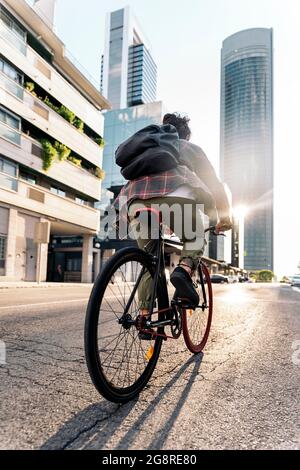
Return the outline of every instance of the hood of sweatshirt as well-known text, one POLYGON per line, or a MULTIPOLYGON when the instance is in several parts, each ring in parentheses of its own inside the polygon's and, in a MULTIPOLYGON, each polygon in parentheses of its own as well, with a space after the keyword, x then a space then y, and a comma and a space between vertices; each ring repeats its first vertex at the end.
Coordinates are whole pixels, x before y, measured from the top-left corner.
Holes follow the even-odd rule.
POLYGON ((169 125, 150 125, 140 130, 120 145, 116 151, 115 157, 117 165, 121 167, 121 174, 128 180, 132 180, 146 175, 160 173, 176 167, 180 159, 180 142, 176 127, 169 125))

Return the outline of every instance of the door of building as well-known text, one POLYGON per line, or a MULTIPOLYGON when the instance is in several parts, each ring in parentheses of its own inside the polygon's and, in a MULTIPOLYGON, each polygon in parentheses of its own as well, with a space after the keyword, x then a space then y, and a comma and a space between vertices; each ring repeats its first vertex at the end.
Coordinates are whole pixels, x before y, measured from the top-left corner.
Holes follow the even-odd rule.
POLYGON ((36 280, 37 247, 34 241, 35 226, 39 219, 26 214, 18 213, 17 223, 16 250, 15 273, 17 280, 32 281, 36 280))
POLYGON ((30 238, 26 238, 26 259, 25 280, 28 281, 35 281, 36 279, 37 257, 37 246, 34 242, 34 240, 30 238))

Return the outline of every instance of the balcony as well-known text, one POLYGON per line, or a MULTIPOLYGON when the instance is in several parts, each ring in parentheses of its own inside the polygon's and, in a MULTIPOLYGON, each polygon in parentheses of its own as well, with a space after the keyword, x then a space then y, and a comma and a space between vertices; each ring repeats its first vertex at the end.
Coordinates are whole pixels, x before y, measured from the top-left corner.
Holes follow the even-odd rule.
MULTIPOLYGON (((21 144, 21 135, 20 131, 14 129, 4 124, 0 121, 0 137, 16 145, 20 146, 21 144)), ((2 147, 1 145, 1 149, 2 151, 2 147)))
POLYGON ((49 217, 52 221, 59 222, 63 222, 77 226, 78 233, 81 233, 80 227, 83 233, 87 230, 95 233, 98 231, 99 219, 99 213, 96 209, 81 205, 71 200, 52 193, 48 190, 39 186, 30 184, 21 180, 17 180, 17 186, 15 190, 1 184, 1 178, 2 174, 0 174, 0 199, 3 203, 11 205, 33 212, 42 216, 49 217))
POLYGON ((1 72, 0 73, 0 81, 2 88, 19 99, 22 100, 24 99, 24 88, 1 72))
POLYGON ((18 189, 18 179, 14 177, 8 175, 4 173, 0 172, 0 187, 3 187, 11 191, 12 191, 16 192, 18 189))
POLYGON ((12 31, 1 21, 0 22, 0 36, 6 41, 12 44, 22 55, 26 56, 27 47, 25 42, 16 34, 12 31))
MULTIPOLYGON (((89 101, 70 84, 52 65, 47 62, 33 49, 12 32, 0 21, 0 49, 2 54, 22 71, 31 78, 48 93, 55 97, 61 103, 70 109, 92 129, 103 137, 104 118, 100 111, 92 104, 94 101, 89 101)), ((108 103, 104 108, 109 108, 108 103)))
POLYGON ((0 73, 0 87, 4 92, 1 101, 7 108, 30 122, 47 134, 66 145, 72 150, 96 166, 101 166, 102 162, 102 149, 86 135, 81 133, 72 125, 56 112, 49 107, 42 101, 34 96, 29 92, 12 80, 6 77, 4 74, 0 73))
POLYGON ((65 185, 77 192, 92 198, 97 201, 100 199, 101 189, 101 181, 90 173, 68 161, 56 162, 46 173, 43 169, 43 163, 41 158, 42 154, 42 146, 35 140, 26 135, 16 131, 10 128, 6 125, 0 122, 0 133, 1 153, 5 156, 16 162, 47 176, 52 179, 65 185))

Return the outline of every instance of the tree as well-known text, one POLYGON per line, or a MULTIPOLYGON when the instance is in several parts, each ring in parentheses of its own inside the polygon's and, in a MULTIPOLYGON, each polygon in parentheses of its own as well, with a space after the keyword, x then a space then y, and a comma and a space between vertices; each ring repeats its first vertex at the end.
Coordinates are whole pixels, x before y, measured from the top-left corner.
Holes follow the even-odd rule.
POLYGON ((262 270, 257 273, 257 282, 272 282, 272 281, 275 276, 273 272, 269 270, 262 270))

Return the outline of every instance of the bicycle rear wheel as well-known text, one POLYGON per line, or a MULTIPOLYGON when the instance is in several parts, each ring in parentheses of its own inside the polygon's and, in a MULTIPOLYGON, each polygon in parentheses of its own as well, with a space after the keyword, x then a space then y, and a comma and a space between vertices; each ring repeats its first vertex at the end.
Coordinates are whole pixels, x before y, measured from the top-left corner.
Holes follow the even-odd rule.
POLYGON ((209 273, 207 268, 203 263, 199 263, 199 279, 195 280, 198 285, 198 292, 200 300, 200 306, 194 310, 183 309, 182 314, 182 323, 184 339, 187 347, 192 353, 197 354, 203 351, 208 339, 211 327, 213 307, 213 302, 212 287, 209 273))
MULTIPOLYGON (((143 251, 136 248, 127 248, 116 253, 107 263, 95 282, 88 305, 85 326, 85 352, 88 369, 94 385, 101 395, 112 402, 125 403, 136 397, 149 381, 158 359, 161 347, 162 338, 157 336, 151 340, 139 340, 139 332, 135 324, 139 311, 138 285, 145 274, 153 279, 155 267, 152 265, 150 257, 143 251)), ((162 334, 163 328, 156 332, 162 334)), ((161 300, 158 298, 158 306, 161 300)))

